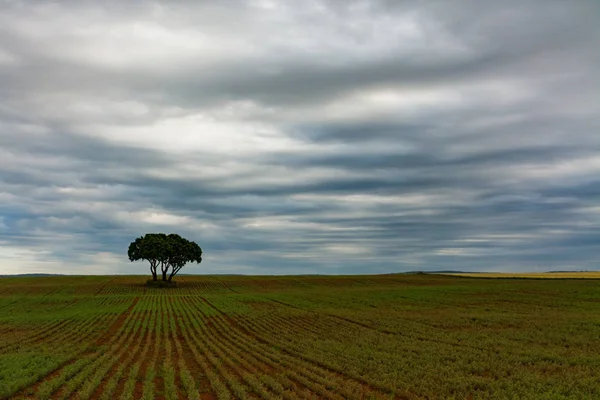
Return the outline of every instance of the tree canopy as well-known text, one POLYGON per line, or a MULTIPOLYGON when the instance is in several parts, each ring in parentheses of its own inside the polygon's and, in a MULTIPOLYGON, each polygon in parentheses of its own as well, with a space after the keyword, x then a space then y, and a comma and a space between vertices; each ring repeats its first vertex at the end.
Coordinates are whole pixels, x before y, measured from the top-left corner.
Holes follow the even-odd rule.
POLYGON ((128 254, 130 261, 147 260, 150 264, 150 269, 154 281, 158 280, 158 269, 159 265, 163 281, 171 282, 174 276, 189 262, 201 263, 202 259, 202 250, 197 244, 184 238, 177 234, 149 233, 136 239, 129 245, 128 254))

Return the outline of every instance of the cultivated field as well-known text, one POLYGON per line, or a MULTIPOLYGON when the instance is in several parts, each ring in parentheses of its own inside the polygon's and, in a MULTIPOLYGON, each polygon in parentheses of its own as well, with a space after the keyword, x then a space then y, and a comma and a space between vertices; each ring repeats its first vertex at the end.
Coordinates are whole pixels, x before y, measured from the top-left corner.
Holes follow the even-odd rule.
POLYGON ((600 271, 596 271, 594 272, 559 272, 527 273, 494 273, 490 272, 488 273, 449 273, 446 275, 483 278, 519 278, 542 279, 600 279, 600 271))
POLYGON ((409 399, 425 398, 484 399, 527 399, 600 399, 600 280, 553 280, 475 279, 436 275, 390 275, 342 277, 179 277, 179 289, 145 289, 145 277, 92 277, 0 278, 0 398, 67 399, 409 399))

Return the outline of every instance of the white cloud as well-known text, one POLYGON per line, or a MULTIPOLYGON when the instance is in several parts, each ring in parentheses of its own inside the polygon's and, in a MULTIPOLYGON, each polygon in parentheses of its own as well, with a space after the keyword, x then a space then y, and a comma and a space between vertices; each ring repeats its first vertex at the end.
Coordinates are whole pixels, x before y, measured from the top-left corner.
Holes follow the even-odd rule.
POLYGON ((550 1, 542 10, 527 3, 443 2, 237 2, 235 13, 222 4, 190 2, 150 3, 137 2, 61 3, 23 1, 8 3, 0 11, 0 241, 6 244, 0 256, 15 271, 135 271, 135 266, 123 267, 123 243, 148 231, 178 231, 202 241, 209 255, 207 263, 193 271, 261 272, 388 271, 417 266, 444 265, 475 269, 487 260, 499 266, 536 264, 549 258, 570 265, 591 263, 597 184, 599 157, 597 78, 598 25, 584 2, 550 1))

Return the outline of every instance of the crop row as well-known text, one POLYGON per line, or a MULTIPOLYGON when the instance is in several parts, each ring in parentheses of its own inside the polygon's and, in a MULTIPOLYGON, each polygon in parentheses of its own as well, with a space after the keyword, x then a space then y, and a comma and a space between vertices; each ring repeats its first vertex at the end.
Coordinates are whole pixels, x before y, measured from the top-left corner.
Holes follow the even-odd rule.
POLYGON ((88 326, 90 321, 102 321, 110 315, 108 309, 118 308, 127 299, 113 298, 100 298, 93 301, 82 301, 78 303, 73 301, 65 302, 62 307, 45 307, 39 306, 49 317, 42 314, 39 321, 32 320, 28 321, 14 311, 16 321, 9 323, 0 329, 0 350, 6 353, 14 348, 26 347, 32 344, 40 342, 47 344, 63 337, 63 332, 72 332, 74 328, 80 325, 88 326), (72 308, 67 312, 63 309, 72 308), (94 312, 90 313, 91 308, 94 312))
MULTIPOLYGON (((98 332, 97 325, 106 322, 106 318, 97 318, 95 323, 91 321, 81 321, 81 329, 85 329, 90 334, 79 334, 75 328, 67 337, 62 338, 61 342, 66 343, 72 342, 77 343, 87 343, 88 350, 72 356, 71 361, 58 370, 51 374, 33 387, 26 390, 26 393, 33 393, 38 399, 57 398, 66 398, 71 394, 88 378, 89 372, 99 361, 107 357, 105 350, 105 346, 98 345, 100 339, 93 340, 97 337, 98 332)), ((122 333, 127 324, 124 324, 118 332, 115 332, 116 337, 127 338, 122 333)), ((111 351, 115 351, 122 342, 118 342, 119 344, 111 347, 111 351)), ((89 385, 89 381, 85 383, 89 385)))
POLYGON ((402 349, 402 358, 407 364, 418 362, 424 342, 410 336, 392 335, 378 331, 373 328, 325 314, 292 310, 284 314, 275 312, 265 313, 260 316, 255 315, 251 317, 232 308, 225 312, 252 336, 288 354, 294 355, 327 370, 361 383, 374 392, 405 394, 403 389, 396 387, 396 376, 385 372, 394 370, 391 365, 385 365, 389 359, 396 361, 393 351, 387 354, 374 352, 377 346, 395 344, 402 349), (382 374, 365 374, 364 366, 356 363, 356 343, 363 343, 358 349, 370 354, 366 355, 368 360, 378 360, 377 364, 382 370, 382 374), (369 343, 374 343, 371 350, 369 343))
MULTIPOLYGON (((306 399, 319 398, 335 400, 367 398, 389 398, 390 395, 344 374, 324 367, 300 355, 277 347, 275 337, 260 337, 239 326, 227 315, 222 313, 206 300, 196 296, 146 296, 121 315, 103 335, 90 343, 87 350, 82 352, 62 367, 16 398, 31 394, 37 399, 85 399, 151 399, 159 397, 171 400, 182 398, 200 399, 215 395, 219 400, 234 399, 306 399)), ((73 341, 81 333, 74 329, 71 334, 60 340, 73 341)), ((90 320, 85 323, 91 331, 98 330, 90 320)))
MULTIPOLYGON (((320 398, 333 400, 393 397, 390 389, 348 373, 313 356, 303 342, 295 342, 288 337, 292 334, 318 338, 323 329, 331 329, 333 325, 307 324, 272 313, 266 314, 259 318, 248 318, 231 310, 224 312, 204 297, 181 295, 150 295, 142 297, 118 317, 108 312, 92 314, 85 318, 47 322, 20 344, 31 347, 37 341, 47 346, 75 343, 68 353, 71 360, 55 371, 45 370, 46 378, 19 394, 17 399, 31 394, 38 399, 92 398, 97 399, 152 399, 158 397, 175 400, 179 398, 200 399, 205 395, 215 395, 219 400, 234 399, 299 399, 320 398)), ((108 309, 133 299, 115 295, 110 302, 101 296, 94 300, 108 309)))
POLYGON ((360 398, 364 395, 375 398, 388 396, 352 378, 320 366, 298 354, 291 354, 283 349, 273 346, 274 339, 260 337, 250 334, 244 327, 240 327, 224 314, 207 311, 212 309, 211 305, 198 298, 182 298, 184 312, 200 314, 203 319, 186 319, 191 323, 191 327, 187 325, 188 331, 197 331, 206 342, 201 343, 208 351, 215 354, 217 359, 224 363, 228 386, 236 397, 248 398, 247 393, 252 393, 262 398, 310 398, 315 397, 332 399, 349 398, 360 398))
MULTIPOLYGON (((179 292, 186 295, 220 293, 228 293, 264 291, 294 288, 367 286, 378 285, 396 285, 403 282, 399 277, 373 277, 369 279, 364 278, 358 279, 350 277, 322 278, 313 277, 305 278, 240 277, 232 278, 205 276, 199 277, 183 276, 177 278, 180 285, 179 292)), ((36 295, 48 297, 58 296, 121 295, 140 295, 147 294, 147 290, 143 284, 143 279, 138 276, 98 277, 63 277, 50 277, 43 280, 35 279, 16 279, 10 278, 0 281, 0 299, 18 295, 36 295)))

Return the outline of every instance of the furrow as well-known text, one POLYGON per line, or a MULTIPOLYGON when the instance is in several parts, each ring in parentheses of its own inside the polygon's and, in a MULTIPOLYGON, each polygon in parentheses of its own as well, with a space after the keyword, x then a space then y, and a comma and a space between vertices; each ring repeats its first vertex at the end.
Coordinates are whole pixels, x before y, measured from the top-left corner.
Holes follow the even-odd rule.
POLYGON ((123 383, 121 392, 121 387, 117 388, 117 387, 122 385, 118 382, 122 379, 117 377, 117 383, 113 383, 109 388, 115 387, 113 391, 108 390, 103 393, 103 400, 110 400, 118 397, 120 400, 132 400, 141 398, 143 391, 140 387, 138 390, 138 384, 143 384, 144 371, 140 371, 155 338, 154 333, 156 321, 156 314, 145 312, 146 316, 149 320, 145 334, 144 347, 127 375, 127 380, 123 383))
MULTIPOLYGON (((133 346, 120 353, 119 357, 111 368, 102 378, 101 382, 94 391, 90 398, 95 399, 102 399, 109 400, 116 397, 116 393, 119 385, 125 384, 121 378, 123 374, 128 368, 134 358, 137 356, 141 349, 142 338, 146 336, 148 328, 147 314, 142 312, 133 312, 131 316, 135 323, 139 327, 132 340, 133 346), (140 314, 144 317, 139 318, 140 314)), ((142 303, 140 308, 145 308, 142 303)))
POLYGON ((229 316, 214 306, 203 297, 203 301, 222 315, 225 320, 232 327, 229 329, 234 329, 250 338, 249 343, 258 342, 264 349, 270 349, 274 347, 281 353, 280 357, 287 360, 291 363, 303 362, 305 370, 303 373, 310 373, 308 379, 316 379, 320 376, 336 376, 350 383, 354 382, 354 386, 364 386, 371 392, 377 392, 390 393, 391 389, 384 387, 379 387, 365 380, 359 376, 351 376, 332 366, 326 364, 322 361, 309 356, 295 346, 292 342, 279 340, 278 332, 271 332, 266 336, 259 333, 266 330, 264 326, 260 321, 246 319, 243 326, 238 323, 229 316))
MULTIPOLYGON (((305 368, 298 368, 303 362, 272 350, 271 347, 258 344, 253 340, 246 337, 238 331, 229 323, 224 319, 212 317, 212 321, 216 323, 212 325, 218 332, 219 338, 223 341, 227 341, 232 348, 231 352, 234 354, 242 354, 250 363, 253 358, 255 363, 261 363, 271 368, 271 372, 266 372, 265 375, 273 375, 273 370, 280 386, 294 392, 304 392, 303 396, 308 395, 307 398, 313 398, 313 393, 321 398, 341 400, 339 399, 344 399, 335 392, 335 388, 320 375, 312 373, 305 368)), ((322 373, 326 371, 319 371, 322 373)))
POLYGON ((176 320, 181 317, 180 299, 177 297, 170 303, 171 313, 169 321, 170 339, 174 343, 175 348, 178 372, 177 379, 177 387, 182 387, 184 390, 188 400, 199 400, 200 397, 192 375, 189 370, 185 359, 182 345, 176 329, 176 320))
POLYGON ((144 384, 136 383, 135 393, 141 392, 141 398, 145 400, 151 400, 156 398, 155 393, 156 365, 157 365, 161 342, 159 339, 163 321, 159 307, 160 301, 160 297, 154 295, 153 299, 153 305, 152 310, 154 310, 156 322, 152 334, 153 339, 151 347, 152 356, 148 363, 143 368, 142 376, 144 376, 144 384))
POLYGON ((160 322, 159 328, 156 332, 158 337, 158 354, 157 363, 155 366, 157 374, 155 374, 154 379, 155 398, 164 398, 165 394, 165 382, 164 369, 163 369, 166 357, 166 339, 164 335, 165 330, 165 326, 168 322, 166 314, 165 301, 165 296, 159 296, 158 310, 160 322))
MULTIPOLYGON (((221 377, 219 369, 214 363, 214 358, 209 358, 208 354, 195 333, 191 326, 198 323, 184 308, 185 320, 178 320, 179 329, 185 333, 183 336, 196 361, 208 379, 212 390, 218 400, 229 400, 233 398, 232 393, 227 385, 221 377), (218 374, 213 370, 217 368, 218 374)), ((201 400, 214 398, 211 394, 207 394, 201 393, 201 400)))
POLYGON ((130 333, 125 341, 118 343, 112 347, 105 359, 101 362, 95 363, 93 368, 91 367, 88 374, 83 373, 73 378, 69 383, 76 382, 75 387, 75 392, 68 393, 71 388, 69 385, 66 391, 68 394, 62 397, 67 398, 81 400, 90 398, 95 390, 100 386, 104 377, 110 374, 115 364, 125 356, 129 349, 139 336, 140 332, 142 328, 140 320, 131 320, 133 326, 129 329, 130 333))
MULTIPOLYGON (((215 354, 218 359, 223 361, 227 369, 231 371, 236 376, 238 380, 242 380, 253 392, 244 394, 249 397, 258 396, 265 399, 272 399, 276 398, 273 394, 271 390, 258 380, 255 375, 260 375, 259 369, 240 358, 240 355, 231 351, 222 345, 222 338, 216 337, 210 332, 204 324, 199 325, 199 330, 195 327, 190 327, 187 329, 194 329, 204 340, 205 345, 215 354)), ((184 309, 190 312, 190 306, 184 303, 184 309)))
POLYGON ((165 315, 167 316, 167 320, 163 326, 163 333, 165 349, 165 357, 163 361, 162 370, 163 377, 165 384, 165 396, 167 400, 182 400, 183 398, 179 390, 182 386, 179 374, 177 374, 178 357, 178 353, 173 351, 173 338, 170 327, 172 322, 175 317, 172 307, 172 302, 175 297, 165 298, 165 315))
POLYGON ((243 400, 253 398, 252 389, 244 384, 241 376, 238 370, 232 368, 230 362, 227 358, 219 357, 211 343, 206 338, 202 333, 201 325, 194 318, 190 318, 189 310, 184 310, 188 315, 188 321, 191 321, 191 326, 188 326, 188 331, 197 344, 202 350, 206 358, 213 367, 224 379, 231 392, 235 397, 243 400))
MULTIPOLYGON (((210 379, 209 378, 204 364, 198 360, 197 354, 197 348, 194 344, 190 345, 189 331, 187 326, 188 321, 183 322, 186 316, 183 310, 181 318, 176 319, 174 326, 176 333, 176 337, 181 338, 182 351, 187 364, 190 368, 194 378, 194 385, 198 390, 198 394, 201 400, 213 400, 217 398, 210 379)), ((216 387, 219 386, 217 381, 216 387)))
MULTIPOLYGON (((96 350, 84 355, 83 357, 74 361, 55 371, 34 387, 34 390, 38 399, 47 399, 52 395, 52 399, 61 397, 59 394, 53 395, 57 390, 64 390, 65 393, 71 393, 66 385, 74 385, 75 377, 82 373, 83 370, 89 369, 100 359, 111 353, 102 355, 102 348, 97 348, 96 350)), ((113 348, 118 347, 118 343, 122 342, 128 337, 121 334, 125 329, 130 320, 128 312, 133 306, 124 313, 128 313, 124 321, 119 316, 116 321, 111 327, 112 330, 116 330, 113 337, 119 337, 118 342, 113 348), (115 325, 116 322, 120 322, 121 325, 117 328, 115 325)), ((98 347, 98 340, 95 345, 98 347)))
POLYGON ((0 347, 0 351, 6 352, 13 348, 17 347, 21 347, 42 339, 55 333, 59 331, 66 325, 66 327, 74 324, 74 321, 65 319, 57 322, 50 322, 46 324, 41 328, 34 331, 31 335, 24 338, 18 338, 13 342, 9 344, 0 347))

